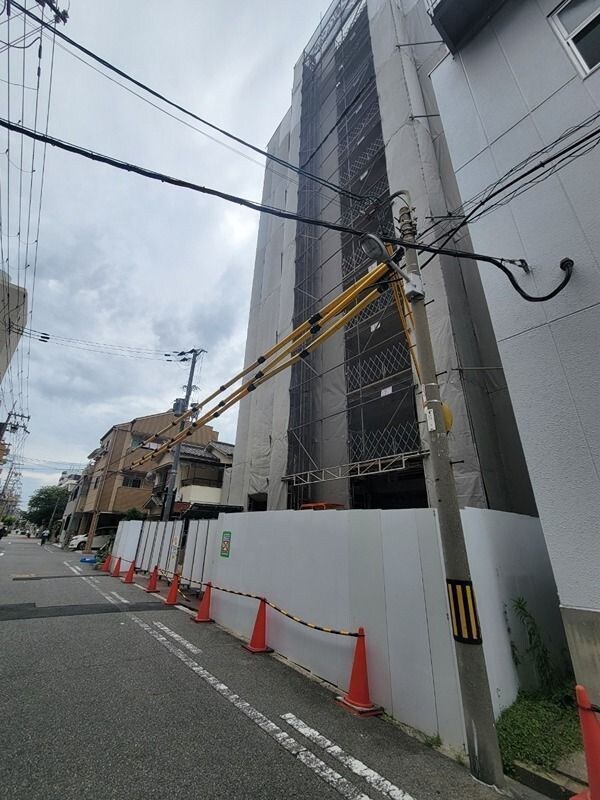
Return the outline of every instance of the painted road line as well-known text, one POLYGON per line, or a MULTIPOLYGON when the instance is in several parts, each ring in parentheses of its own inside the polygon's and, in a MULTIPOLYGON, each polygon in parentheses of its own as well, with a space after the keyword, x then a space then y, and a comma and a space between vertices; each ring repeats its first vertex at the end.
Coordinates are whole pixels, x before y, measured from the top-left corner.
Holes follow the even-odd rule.
POLYGON ((330 767, 278 726, 230 690, 227 686, 174 645, 168 639, 138 617, 133 614, 129 614, 129 618, 137 624, 223 697, 227 700, 270 736, 281 746, 348 800, 372 800, 354 785, 330 767))
POLYGON ((195 613, 193 610, 181 605, 178 604, 174 607, 181 611, 183 611, 189 615, 191 616, 195 616, 196 611, 195 613))
POLYGON ((202 654, 203 651, 169 628, 160 622, 153 620, 153 624, 158 628, 191 652, 197 655, 202 654))
POLYGON ((104 592, 87 577, 82 577, 82 581, 84 582, 96 591, 106 599, 106 600, 114 605, 118 605, 117 601, 112 597, 104 592))
POLYGON ((77 565, 72 565, 72 568, 79 574, 83 574, 81 568, 77 565))
POLYGON ((118 599, 118 600, 124 604, 130 604, 130 601, 126 599, 114 591, 111 591, 111 595, 112 595, 118 599))
POLYGON ((0 552, 0 557, 4 556, 5 554, 4 552, 0 552))
POLYGON ((348 754, 333 742, 289 712, 281 717, 292 727, 312 742, 320 747, 347 767, 355 774, 365 779, 370 786, 394 800, 413 800, 410 795, 373 770, 368 767, 361 761, 348 754))
POLYGON ((77 575, 79 574, 69 562, 65 561, 63 561, 63 564, 68 568, 75 574, 77 575))

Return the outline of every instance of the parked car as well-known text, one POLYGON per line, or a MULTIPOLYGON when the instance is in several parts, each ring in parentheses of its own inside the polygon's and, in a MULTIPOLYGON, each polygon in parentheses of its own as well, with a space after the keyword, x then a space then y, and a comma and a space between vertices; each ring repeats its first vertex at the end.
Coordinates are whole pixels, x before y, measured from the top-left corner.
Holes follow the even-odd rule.
MULTIPOLYGON (((67 549, 72 550, 82 550, 86 547, 87 537, 86 533, 81 535, 77 535, 72 538, 69 543, 67 549)), ((110 534, 98 534, 94 536, 91 550, 98 550, 110 541, 110 534)))

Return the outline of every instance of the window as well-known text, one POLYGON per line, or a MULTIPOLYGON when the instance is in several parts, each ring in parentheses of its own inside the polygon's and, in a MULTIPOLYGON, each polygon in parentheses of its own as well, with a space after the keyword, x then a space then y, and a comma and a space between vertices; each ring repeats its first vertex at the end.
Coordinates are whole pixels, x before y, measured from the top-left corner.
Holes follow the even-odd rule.
POLYGON ((98 487, 100 480, 100 476, 99 476, 95 479, 93 487, 94 489, 98 488, 98 487))
POLYGON ((146 435, 138 433, 133 433, 131 439, 131 448, 135 448, 139 447, 146 438, 149 438, 146 435))
POLYGON ((587 74, 600 64, 600 0, 570 0, 561 6, 552 14, 551 19, 557 32, 566 45, 569 51, 582 71, 587 74))
POLYGON ((125 475, 123 478, 123 486, 131 488, 141 488, 142 481, 140 477, 133 475, 125 475))

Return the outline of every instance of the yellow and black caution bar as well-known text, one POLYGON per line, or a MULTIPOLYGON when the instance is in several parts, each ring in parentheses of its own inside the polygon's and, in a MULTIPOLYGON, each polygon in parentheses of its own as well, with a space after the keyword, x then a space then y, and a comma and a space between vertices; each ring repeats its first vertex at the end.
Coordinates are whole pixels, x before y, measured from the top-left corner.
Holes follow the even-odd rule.
POLYGON ((475 600, 475 596, 472 582, 463 580, 447 580, 447 588, 450 610, 453 635, 456 641, 467 644, 481 644, 482 640, 475 600))

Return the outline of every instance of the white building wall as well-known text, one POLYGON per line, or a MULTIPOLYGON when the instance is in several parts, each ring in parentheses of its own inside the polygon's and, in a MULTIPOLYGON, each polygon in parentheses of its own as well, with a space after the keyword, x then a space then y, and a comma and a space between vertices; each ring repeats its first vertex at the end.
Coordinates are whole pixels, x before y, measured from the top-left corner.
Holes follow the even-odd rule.
MULTIPOLYGON (((476 251, 507 257, 526 258, 534 271, 529 276, 520 275, 520 283, 532 294, 548 293, 561 279, 558 262, 567 255, 575 261, 575 275, 566 290, 549 302, 533 305, 519 298, 500 272, 483 263, 480 269, 558 589, 577 677, 600 703, 600 474, 600 418, 598 414, 598 388, 600 384, 600 227, 597 220, 600 201, 600 152, 593 150, 542 183, 469 227, 476 251)), ((468 200, 536 150, 550 143, 564 131, 600 111, 600 70, 583 79, 546 19, 557 4, 552 0, 521 0, 506 3, 487 26, 454 57, 447 55, 431 74, 450 152, 463 200, 468 200)))
POLYGON ((213 503, 217 504, 221 502, 222 491, 220 487, 212 487, 193 485, 181 487, 178 491, 177 500, 182 502, 197 503, 213 503))

